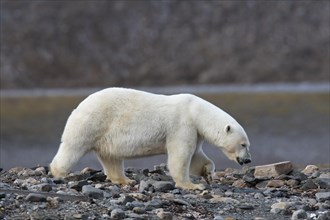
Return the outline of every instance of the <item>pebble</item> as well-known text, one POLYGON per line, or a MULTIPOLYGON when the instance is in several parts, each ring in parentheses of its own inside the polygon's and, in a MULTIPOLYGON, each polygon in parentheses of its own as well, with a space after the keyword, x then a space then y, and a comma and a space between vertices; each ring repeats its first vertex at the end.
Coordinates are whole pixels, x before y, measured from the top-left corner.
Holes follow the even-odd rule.
POLYGON ((82 193, 87 196, 95 199, 99 199, 103 198, 103 191, 99 189, 97 189, 94 187, 89 185, 86 185, 82 186, 82 193))

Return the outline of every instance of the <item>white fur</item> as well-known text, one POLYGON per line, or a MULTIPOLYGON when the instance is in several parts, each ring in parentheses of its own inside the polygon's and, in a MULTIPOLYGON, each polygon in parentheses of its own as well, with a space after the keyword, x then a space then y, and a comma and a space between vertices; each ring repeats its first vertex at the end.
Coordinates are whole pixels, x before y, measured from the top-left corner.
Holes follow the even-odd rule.
POLYGON ((194 184, 190 181, 189 174, 206 176, 214 171, 214 163, 203 153, 202 144, 204 139, 222 150, 230 159, 234 160, 238 157, 243 158, 250 158, 249 149, 249 140, 243 128, 229 115, 217 107, 202 99, 190 94, 183 94, 167 96, 154 94, 130 89, 118 88, 109 88, 92 94, 79 104, 69 117, 62 136, 62 142, 57 153, 50 166, 53 175, 59 177, 65 176, 73 165, 84 155, 90 151, 96 152, 107 176, 113 183, 126 184, 133 182, 124 175, 123 168, 123 160, 126 159, 159 154, 168 154, 168 167, 177 187, 188 189, 204 189, 203 184, 194 184), (225 128, 230 125, 230 132, 225 128), (241 147, 243 143, 247 147, 241 147))

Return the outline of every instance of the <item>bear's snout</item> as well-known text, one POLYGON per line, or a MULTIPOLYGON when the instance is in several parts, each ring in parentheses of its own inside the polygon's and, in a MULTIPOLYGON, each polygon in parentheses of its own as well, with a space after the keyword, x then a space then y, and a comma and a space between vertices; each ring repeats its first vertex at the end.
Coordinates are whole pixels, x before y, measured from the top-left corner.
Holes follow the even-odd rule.
POLYGON ((240 165, 247 164, 251 162, 251 159, 249 158, 243 158, 237 157, 236 160, 240 165))

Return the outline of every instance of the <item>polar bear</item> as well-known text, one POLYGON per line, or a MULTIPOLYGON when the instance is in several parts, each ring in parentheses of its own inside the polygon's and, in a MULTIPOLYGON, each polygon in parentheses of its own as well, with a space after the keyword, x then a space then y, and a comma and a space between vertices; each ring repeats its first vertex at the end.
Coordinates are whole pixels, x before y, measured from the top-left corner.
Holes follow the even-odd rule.
POLYGON ((205 140, 221 149, 228 158, 241 164, 250 162, 251 158, 249 150, 249 140, 242 126, 228 114, 214 105, 196 96, 190 94, 166 95, 160 95, 131 89, 119 88, 108 88, 92 94, 82 101, 69 117, 65 126, 60 146, 50 165, 50 170, 53 176, 58 177, 66 176, 70 168, 75 164, 87 153, 91 151, 95 152, 104 169, 107 179, 116 184, 129 184, 134 181, 126 177, 124 173, 123 160, 151 155, 168 154, 168 167, 177 187, 185 189, 204 189, 204 184, 195 184, 191 182, 189 175, 197 175, 204 176, 214 174, 214 163, 203 152, 202 145, 205 140))

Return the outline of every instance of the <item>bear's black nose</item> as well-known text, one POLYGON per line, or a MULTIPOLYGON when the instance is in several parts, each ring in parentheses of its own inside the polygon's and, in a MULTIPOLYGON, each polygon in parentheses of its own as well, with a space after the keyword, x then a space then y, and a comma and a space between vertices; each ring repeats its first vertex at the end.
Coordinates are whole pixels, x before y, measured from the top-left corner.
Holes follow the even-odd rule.
POLYGON ((240 165, 246 164, 251 162, 251 159, 245 159, 237 157, 236 160, 240 165))

